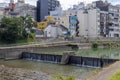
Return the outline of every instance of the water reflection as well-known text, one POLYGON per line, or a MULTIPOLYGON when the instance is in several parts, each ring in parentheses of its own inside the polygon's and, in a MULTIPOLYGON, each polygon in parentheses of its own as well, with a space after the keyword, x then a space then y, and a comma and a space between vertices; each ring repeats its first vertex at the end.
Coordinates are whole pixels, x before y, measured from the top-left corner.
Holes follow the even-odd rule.
POLYGON ((116 48, 112 49, 113 48, 109 48, 107 49, 92 49, 80 50, 76 52, 78 54, 76 55, 87 57, 97 57, 102 58, 100 57, 105 58, 118 59, 120 59, 120 48, 116 48))

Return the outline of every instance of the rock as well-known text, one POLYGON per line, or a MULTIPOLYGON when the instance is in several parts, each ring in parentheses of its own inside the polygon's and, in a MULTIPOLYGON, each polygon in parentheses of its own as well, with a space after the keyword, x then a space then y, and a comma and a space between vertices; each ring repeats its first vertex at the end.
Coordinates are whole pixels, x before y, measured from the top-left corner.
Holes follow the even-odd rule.
POLYGON ((49 80, 50 76, 50 75, 40 72, 36 71, 22 70, 24 69, 14 68, 10 68, 3 65, 1 65, 0 68, 0 80, 3 78, 6 80, 49 80))

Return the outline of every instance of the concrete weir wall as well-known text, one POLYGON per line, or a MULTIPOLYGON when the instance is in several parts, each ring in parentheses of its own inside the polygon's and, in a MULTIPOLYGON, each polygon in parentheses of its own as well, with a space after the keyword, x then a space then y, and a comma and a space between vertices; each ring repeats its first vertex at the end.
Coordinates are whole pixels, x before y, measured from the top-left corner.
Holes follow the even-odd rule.
POLYGON ((37 54, 33 53, 23 52, 22 55, 21 59, 22 57, 22 59, 33 60, 45 62, 58 63, 62 62, 61 61, 62 55, 58 55, 46 54, 37 54))
MULTIPOLYGON (((109 59, 95 58, 86 57, 76 56, 70 56, 68 61, 69 62, 65 64, 80 66, 91 67, 98 67, 98 68, 106 66, 109 64, 113 63, 118 60, 114 59, 109 59)), ((60 64, 62 60, 60 59, 62 59, 62 55, 58 55, 46 54, 41 54, 33 53, 23 52, 22 55, 22 59, 32 60, 45 62, 58 63, 60 64)))

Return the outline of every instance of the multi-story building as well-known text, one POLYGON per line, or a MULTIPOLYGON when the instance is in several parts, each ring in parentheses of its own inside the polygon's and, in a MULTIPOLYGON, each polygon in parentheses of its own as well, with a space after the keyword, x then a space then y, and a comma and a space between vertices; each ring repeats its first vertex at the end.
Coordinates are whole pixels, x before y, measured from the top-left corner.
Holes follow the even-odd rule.
POLYGON ((54 11, 57 6, 58 8, 60 4, 59 1, 55 0, 48 0, 48 10, 50 11, 54 11))
POLYGON ((17 16, 23 16, 30 15, 35 21, 36 19, 36 7, 29 4, 25 4, 24 1, 25 0, 18 0, 18 2, 14 5, 16 5, 14 11, 15 12, 17 13, 17 16))
POLYGON ((107 37, 109 37, 109 32, 108 19, 108 12, 104 11, 100 11, 100 15, 99 18, 100 18, 99 22, 100 26, 99 24, 100 30, 100 36, 107 37))
POLYGON ((30 15, 35 21, 36 19, 36 7, 29 4, 26 4, 24 0, 17 0, 17 3, 14 3, 14 0, 10 0, 10 3, 8 3, 8 6, 4 8, 4 16, 9 17, 16 17, 30 15))
POLYGON ((37 3, 37 20, 38 22, 42 21, 45 17, 46 15, 47 17, 50 13, 50 11, 54 11, 56 7, 58 7, 60 5, 59 1, 55 0, 38 0, 37 3))
POLYGON ((79 36, 84 37, 96 37, 100 36, 100 25, 99 27, 100 23, 99 25, 100 17, 99 19, 100 14, 100 10, 98 9, 82 9, 84 10, 80 10, 77 12, 77 16, 79 21, 79 36))
POLYGON ((94 7, 99 8, 101 12, 104 11, 105 13, 106 14, 101 13, 100 16, 101 22, 100 23, 101 31, 101 35, 105 37, 119 37, 120 36, 120 32, 119 17, 119 10, 120 8, 111 4, 106 1, 105 2, 101 1, 95 1, 97 2, 93 2, 94 6, 94 7), (104 18, 104 22, 103 20, 104 18))
POLYGON ((69 20, 69 16, 72 15, 76 15, 78 17, 79 23, 79 36, 90 37, 120 37, 120 16, 119 18, 120 14, 120 7, 119 5, 115 6, 111 4, 106 1, 104 2, 100 0, 101 1, 96 1, 91 4, 87 4, 87 6, 83 6, 85 5, 82 3, 78 5, 74 5, 73 8, 72 8, 67 11, 66 11, 65 15, 62 16, 62 22, 65 22, 67 25, 68 28, 68 24, 69 24, 67 20, 69 20))

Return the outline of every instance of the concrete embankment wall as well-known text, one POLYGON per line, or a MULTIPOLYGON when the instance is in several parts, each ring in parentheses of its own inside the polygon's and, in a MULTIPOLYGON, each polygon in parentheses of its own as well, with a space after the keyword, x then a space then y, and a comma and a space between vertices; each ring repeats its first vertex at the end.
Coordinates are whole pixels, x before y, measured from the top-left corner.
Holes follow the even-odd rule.
POLYGON ((27 51, 27 49, 24 49, 20 48, 22 49, 14 48, 10 48, 6 49, 0 49, 0 58, 7 59, 17 59, 21 57, 21 53, 24 51, 27 51))
MULTIPOLYGON (((116 61, 118 60, 114 59, 109 59, 95 58, 77 56, 71 56, 70 55, 69 60, 67 64, 79 66, 94 67, 103 67, 116 61)), ((32 60, 45 62, 58 63, 60 64, 61 63, 62 55, 58 55, 46 54, 42 54, 32 53, 24 52, 22 55, 22 59, 32 60)))
POLYGON ((7 59, 17 59, 21 58, 22 52, 29 52, 34 53, 32 52, 36 53, 40 53, 41 51, 45 52, 46 50, 48 52, 52 50, 57 50, 55 51, 60 50, 58 51, 62 50, 60 51, 65 50, 66 51, 67 50, 71 48, 72 47, 66 46, 57 46, 43 47, 35 46, 33 47, 14 47, 4 48, 0 48, 0 58, 7 59))
POLYGON ((120 42, 120 38, 118 37, 119 38, 115 37, 77 37, 72 40, 70 41, 83 43, 88 42, 120 42))

